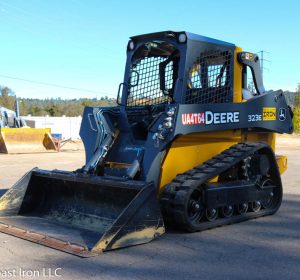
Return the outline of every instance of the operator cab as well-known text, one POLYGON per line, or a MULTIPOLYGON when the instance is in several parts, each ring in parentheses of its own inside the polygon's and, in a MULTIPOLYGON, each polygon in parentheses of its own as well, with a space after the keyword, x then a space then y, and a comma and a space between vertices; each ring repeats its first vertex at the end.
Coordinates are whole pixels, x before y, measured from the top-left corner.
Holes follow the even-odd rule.
POLYGON ((235 45, 221 41, 185 32, 174 32, 168 31, 132 37, 128 44, 127 60, 122 98, 121 104, 125 106, 128 112, 134 107, 156 106, 157 105, 174 103, 179 104, 190 104, 221 103, 232 102, 233 90, 233 61, 235 45))
POLYGON ((181 104, 232 103, 234 94, 234 75, 240 75, 240 71, 234 72, 234 66, 237 61, 243 66, 243 86, 246 98, 248 88, 247 85, 247 69, 251 71, 253 79, 252 88, 255 96, 265 92, 263 85, 259 59, 257 55, 246 52, 236 52, 238 49, 234 44, 186 32, 179 32, 167 31, 131 37, 127 49, 127 59, 125 75, 123 86, 122 99, 119 104, 125 106, 128 113, 133 109, 150 106, 152 108, 158 105, 164 105, 172 103, 181 104))

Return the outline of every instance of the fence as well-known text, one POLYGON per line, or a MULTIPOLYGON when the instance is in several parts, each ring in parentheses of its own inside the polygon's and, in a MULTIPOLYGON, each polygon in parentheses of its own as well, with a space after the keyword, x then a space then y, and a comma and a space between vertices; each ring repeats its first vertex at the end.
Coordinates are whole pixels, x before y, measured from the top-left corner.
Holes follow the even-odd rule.
POLYGON ((80 139, 79 133, 81 121, 82 120, 81 116, 75 117, 64 117, 66 116, 59 117, 41 116, 37 117, 31 116, 25 116, 22 118, 24 118, 28 126, 35 128, 51 128, 51 133, 54 134, 61 134, 63 140, 64 139, 69 139, 71 138, 73 140, 80 139))

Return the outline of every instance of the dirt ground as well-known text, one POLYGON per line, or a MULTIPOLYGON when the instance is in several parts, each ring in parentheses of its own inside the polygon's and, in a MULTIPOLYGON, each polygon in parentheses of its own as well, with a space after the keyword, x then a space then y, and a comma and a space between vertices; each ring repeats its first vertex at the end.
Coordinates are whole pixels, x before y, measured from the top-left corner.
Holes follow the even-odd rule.
MULTIPOLYGON (((277 142, 277 153, 288 155, 289 170, 283 175, 284 193, 284 199, 281 207, 276 215, 266 217, 216 229, 192 234, 176 232, 169 232, 157 240, 148 244, 110 252, 93 258, 83 259, 10 236, 0 233, 0 279, 36 279, 49 278, 51 273, 53 279, 157 279, 249 279, 299 279, 300 271, 300 144, 300 137, 280 136, 277 142)), ((27 171, 36 166, 45 169, 54 169, 73 170, 84 165, 84 151, 81 143, 68 143, 60 153, 9 155, 0 154, 0 189, 8 188, 27 171)))
POLYGON ((27 172, 36 167, 49 170, 56 169, 72 171, 78 168, 83 166, 85 162, 85 157, 84 148, 82 142, 76 141, 66 143, 61 149, 61 152, 55 152, 28 154, 0 154, 0 188, 8 188, 27 172))

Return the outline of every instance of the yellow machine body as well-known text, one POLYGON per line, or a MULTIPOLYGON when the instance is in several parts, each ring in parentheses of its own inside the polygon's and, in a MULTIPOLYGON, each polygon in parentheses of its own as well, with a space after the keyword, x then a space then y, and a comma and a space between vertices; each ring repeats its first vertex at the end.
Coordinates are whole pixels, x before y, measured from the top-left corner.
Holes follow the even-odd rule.
MULTIPOLYGON (((173 142, 171 147, 167 152, 164 158, 161 169, 161 176, 159 188, 159 192, 179 174, 191 169, 196 166, 201 164, 235 144, 248 141, 253 142, 262 141, 267 143, 273 150, 275 153, 275 144, 276 134, 271 132, 263 132, 259 133, 255 132, 242 132, 242 130, 229 130, 227 131, 218 131, 206 133, 196 133, 183 136, 180 137, 173 142)), ((247 100, 243 100, 242 93, 242 66, 237 59, 237 53, 242 52, 242 48, 236 47, 235 51, 234 68, 234 92, 233 101, 234 103, 247 102, 247 100)), ((279 170, 281 174, 287 170, 287 160, 286 156, 278 156, 276 157, 279 170)))
MULTIPOLYGON (((233 131, 225 131, 206 133, 197 133, 180 137, 172 143, 171 147, 167 153, 162 164, 161 170, 160 191, 177 176, 176 175, 184 172, 198 165, 199 165, 232 146, 240 142, 251 141, 262 141, 268 143, 274 150, 275 146, 275 140, 276 134, 274 133, 242 133, 241 130, 233 131)), ((287 170, 287 160, 286 156, 277 155, 276 157, 278 166, 281 174, 287 170)))

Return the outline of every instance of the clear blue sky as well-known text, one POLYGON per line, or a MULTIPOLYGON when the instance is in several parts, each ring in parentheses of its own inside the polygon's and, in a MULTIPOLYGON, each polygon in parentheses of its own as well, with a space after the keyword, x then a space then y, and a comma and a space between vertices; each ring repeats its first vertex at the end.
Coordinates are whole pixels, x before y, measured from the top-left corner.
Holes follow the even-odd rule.
POLYGON ((44 86, 0 77, 0 85, 10 86, 18 96, 36 98, 55 97, 68 98, 112 96, 116 95, 118 84, 122 82, 125 62, 125 49, 129 36, 163 30, 187 31, 230 42, 240 46, 245 50, 256 52, 263 50, 270 52, 265 56, 271 63, 266 62, 265 85, 267 89, 294 90, 300 81, 300 1, 292 0, 257 1, 211 0, 136 1, 66 0, 0 0, 0 24, 1 44, 0 75, 3 75, 91 90, 99 93, 85 92, 44 86))

